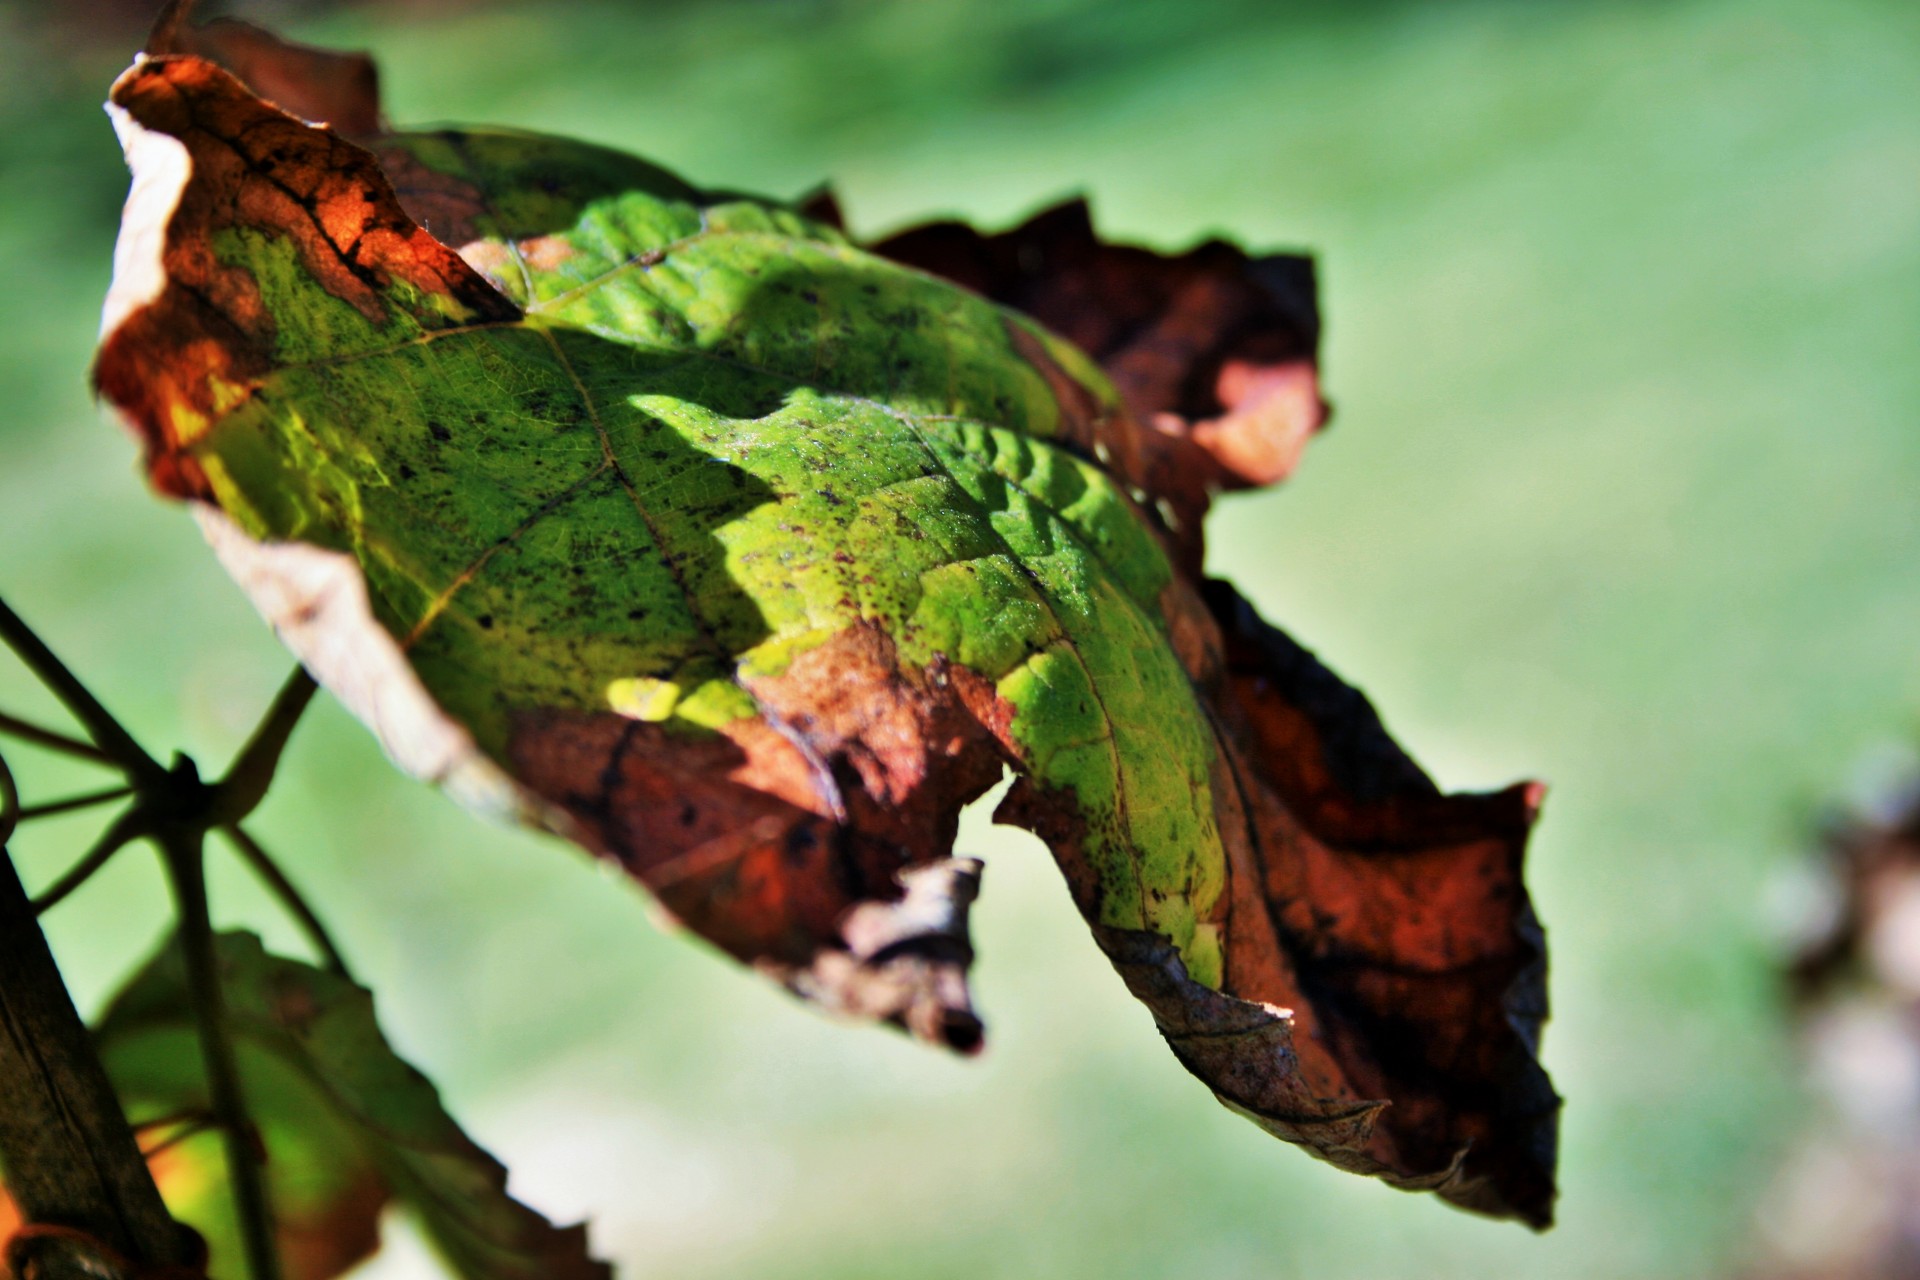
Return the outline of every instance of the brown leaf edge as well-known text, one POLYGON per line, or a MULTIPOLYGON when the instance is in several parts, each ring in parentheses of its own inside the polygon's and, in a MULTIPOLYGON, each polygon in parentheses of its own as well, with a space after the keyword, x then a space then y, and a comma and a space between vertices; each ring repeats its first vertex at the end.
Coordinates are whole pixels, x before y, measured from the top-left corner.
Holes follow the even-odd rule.
POLYGON ((349 137, 375 135, 384 129, 377 65, 366 52, 340 52, 287 41, 272 32, 242 20, 221 17, 201 24, 192 21, 195 0, 169 0, 155 19, 144 48, 149 56, 190 55, 220 65, 260 98, 311 124, 324 124, 349 137))

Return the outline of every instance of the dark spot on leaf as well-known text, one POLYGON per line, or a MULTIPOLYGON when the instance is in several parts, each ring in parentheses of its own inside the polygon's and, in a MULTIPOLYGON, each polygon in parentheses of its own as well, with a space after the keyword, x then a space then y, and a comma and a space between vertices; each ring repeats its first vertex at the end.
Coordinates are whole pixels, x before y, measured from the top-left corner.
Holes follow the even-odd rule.
POLYGON ((947 1010, 941 1024, 941 1038, 951 1049, 964 1054, 971 1054, 980 1048, 984 1038, 984 1028, 979 1018, 970 1012, 961 1010, 947 1010))
POLYGON ((785 839, 785 850, 789 859, 797 864, 805 861, 818 846, 818 837, 811 826, 803 824, 795 827, 789 831, 785 839))

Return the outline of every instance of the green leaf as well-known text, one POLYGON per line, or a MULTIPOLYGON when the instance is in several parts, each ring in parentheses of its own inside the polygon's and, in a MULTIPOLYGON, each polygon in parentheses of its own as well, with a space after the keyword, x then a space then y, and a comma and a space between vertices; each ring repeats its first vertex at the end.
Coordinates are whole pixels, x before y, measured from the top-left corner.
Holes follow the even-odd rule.
MULTIPOLYGON (((506 1169, 469 1139, 443 1108, 431 1082, 393 1053, 375 1021, 371 994, 342 977, 268 953, 252 933, 226 933, 216 939, 219 967, 246 1095, 264 1155, 281 1250, 290 1280, 320 1280, 340 1274, 378 1247, 378 1215, 390 1197, 411 1209, 457 1274, 467 1280, 606 1280, 611 1272, 588 1256, 584 1227, 556 1228, 506 1193, 506 1169)), ((149 1132, 148 1147, 210 1110, 180 947, 170 942, 112 1001, 95 1030, 103 1060, 135 1124, 171 1117, 172 1123, 149 1132)), ((209 1240, 212 1275, 229 1274, 240 1252, 217 1133, 204 1129, 158 1152, 150 1162, 171 1210, 209 1240)))

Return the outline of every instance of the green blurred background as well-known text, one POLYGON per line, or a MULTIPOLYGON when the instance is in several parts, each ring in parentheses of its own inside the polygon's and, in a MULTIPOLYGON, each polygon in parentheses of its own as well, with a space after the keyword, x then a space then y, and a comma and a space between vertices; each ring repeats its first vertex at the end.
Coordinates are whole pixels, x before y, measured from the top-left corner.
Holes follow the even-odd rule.
MULTIPOLYGON (((1261 1136, 1184 1075, 1093 948, 1038 843, 972 816, 962 846, 990 859, 976 930, 988 1055, 954 1062, 883 1031, 835 1026, 654 920, 638 894, 563 845, 483 825, 390 770, 365 732, 328 704, 307 723, 258 828, 336 924, 400 1048, 430 1073, 527 1200, 561 1218, 585 1216, 625 1277, 1733 1276, 1763 1255, 1765 1185, 1805 1106, 1770 967, 1767 891, 1864 753, 1912 733, 1920 691, 1920 7, 1907 0, 1705 0, 1670 4, 879 0, 239 7, 302 38, 375 50, 396 121, 490 121, 583 136, 647 154, 698 181, 792 195, 829 176, 861 233, 948 213, 998 225, 1073 191, 1088 192, 1106 232, 1174 249, 1209 232, 1320 256, 1334 425, 1283 491, 1230 500, 1213 520, 1211 565, 1376 701, 1402 742, 1448 787, 1481 789, 1536 775, 1553 787, 1532 851, 1532 885, 1554 949, 1547 1060, 1566 1098, 1561 1226, 1541 1238, 1340 1174, 1261 1136)), ((98 100, 145 24, 138 7, 5 3, 0 124, 0 587, 150 744, 224 760, 289 665, 180 511, 145 493, 129 441, 91 403, 84 383, 125 175, 98 100)), ((152 859, 133 853, 51 919, 52 940, 89 1008, 156 943, 166 918, 152 859)), ((38 826, 18 850, 30 887, 49 881, 96 828, 86 817, 38 826)), ((297 950, 298 939, 242 874, 220 866, 217 911, 297 950)), ((82 773, 11 751, 30 800, 85 785, 82 773)), ((434 1274, 405 1228, 364 1276, 434 1274)), ((47 698, 0 662, 0 707, 52 718, 47 698)))

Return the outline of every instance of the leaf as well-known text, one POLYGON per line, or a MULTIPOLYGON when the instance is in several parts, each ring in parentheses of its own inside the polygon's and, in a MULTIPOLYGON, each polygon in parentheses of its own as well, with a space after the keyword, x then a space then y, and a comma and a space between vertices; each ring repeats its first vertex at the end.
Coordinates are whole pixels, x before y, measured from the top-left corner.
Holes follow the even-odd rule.
POLYGON ((583 143, 498 131, 372 134, 355 143, 279 112, 205 60, 172 53, 135 64, 111 95, 135 175, 96 379, 144 441, 154 483, 194 502, 219 553, 303 662, 379 733, 396 762, 478 804, 548 826, 623 864, 701 935, 829 1008, 890 1020, 964 1050, 981 1040, 964 984, 978 863, 950 856, 958 811, 1012 768, 1019 779, 998 815, 1046 838, 1096 936, 1184 1062, 1230 1106, 1336 1164, 1542 1226, 1550 1217, 1556 1099, 1534 1057, 1544 1006, 1544 945, 1518 874, 1538 788, 1447 798, 1392 744, 1365 702, 1200 570, 1200 520, 1214 492, 1280 479, 1321 421, 1310 270, 1301 259, 1252 259, 1217 241, 1176 259, 1100 243, 1077 205, 995 238, 945 223, 861 249, 830 223, 776 203, 696 189, 646 163, 583 143), (1099 355, 1113 376, 1049 329, 990 298, 1022 304, 1099 355))
MULTIPOLYGON (((1545 942, 1521 881, 1521 856, 1545 788, 1524 783, 1492 795, 1443 796, 1386 733, 1371 705, 1218 581, 1201 582, 1206 621, 1190 606, 1170 619, 1175 636, 1220 634, 1187 663, 1225 749, 1243 816, 1222 823, 1241 892, 1230 918, 1227 991, 1291 1010, 1290 1029, 1168 977, 1164 943, 1109 938, 1106 949, 1186 1064, 1236 1110, 1346 1167, 1410 1187, 1429 1185, 1466 1208, 1548 1222, 1559 1102, 1536 1058, 1545 1013, 1545 942), (1366 1101, 1362 1110, 1301 1085, 1344 1076, 1366 1101), (1357 1116, 1370 1117, 1350 1146, 1342 1131, 1357 1116)), ((1174 508, 1162 529, 1186 573, 1199 577, 1201 521, 1214 493, 1285 479, 1325 417, 1312 358, 1319 334, 1311 261, 1286 255, 1254 259, 1217 240, 1174 258, 1098 241, 1084 202, 1072 200, 994 237, 955 223, 932 224, 884 239, 871 248, 1029 311, 1098 356, 1136 417, 1152 424, 1142 482, 1174 508)), ((830 195, 813 206, 838 225, 830 195)))
MULTIPOLYGON (((1203 557, 1202 520, 1215 492, 1271 485, 1287 477, 1326 418, 1314 361, 1319 335, 1313 267, 1309 258, 1281 254, 1252 259, 1235 247, 1214 239, 1175 257, 1099 240, 1084 200, 1072 200, 1040 213, 1018 228, 989 237, 955 221, 912 227, 868 246, 875 253, 948 279, 1034 318, 1096 359, 1144 430, 1139 455, 1107 460, 1132 485, 1154 495, 1159 524, 1183 572, 1198 578, 1203 557)), ((808 209, 838 227, 842 217, 831 194, 814 195, 808 209)))
MULTIPOLYGON (((263 1149, 288 1280, 323 1280, 343 1273, 378 1247, 378 1216, 390 1196, 412 1208, 457 1275, 472 1280, 609 1280, 610 1270, 587 1255, 585 1227, 556 1228, 506 1193, 506 1171, 447 1116, 430 1081, 394 1054, 375 1023, 371 994, 343 978, 266 952, 251 933, 226 933, 216 939, 222 981, 248 1101, 263 1149)), ((133 1120, 208 1113, 209 1107, 181 953, 171 942, 113 999, 95 1031, 103 1059, 133 1120)), ((161 1150, 150 1162, 171 1211, 207 1236, 214 1275, 240 1255, 217 1133, 206 1131, 161 1150)))
POLYGON ((1920 1091, 1884 1087, 1890 1062, 1912 1063, 1920 1050, 1920 970, 1914 965, 1915 907, 1920 904, 1920 775, 1911 746, 1894 754, 1884 747, 1855 765, 1846 797, 1824 805, 1811 848, 1772 883, 1772 906, 1791 908, 1777 937, 1776 975, 1807 1105, 1788 1142, 1774 1144, 1764 1200, 1768 1215, 1750 1274, 1770 1280, 1810 1280, 1818 1276, 1896 1277, 1913 1272, 1914 1242, 1920 1239, 1920 1151, 1910 1137, 1920 1126, 1920 1091), (1837 1230, 1830 1205, 1845 1203, 1847 1228, 1837 1230))

